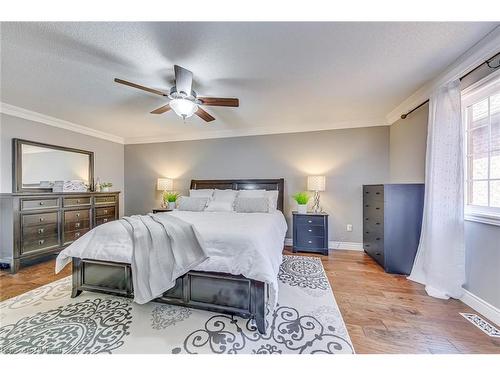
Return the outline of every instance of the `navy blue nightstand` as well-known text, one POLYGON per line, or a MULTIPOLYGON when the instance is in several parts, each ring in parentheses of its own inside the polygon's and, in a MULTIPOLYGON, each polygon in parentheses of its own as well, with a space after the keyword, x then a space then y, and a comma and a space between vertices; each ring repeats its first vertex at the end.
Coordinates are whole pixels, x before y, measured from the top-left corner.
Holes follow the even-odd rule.
POLYGON ((324 213, 312 213, 300 214, 294 211, 293 214, 293 252, 302 251, 321 253, 324 255, 328 255, 328 214, 324 213))

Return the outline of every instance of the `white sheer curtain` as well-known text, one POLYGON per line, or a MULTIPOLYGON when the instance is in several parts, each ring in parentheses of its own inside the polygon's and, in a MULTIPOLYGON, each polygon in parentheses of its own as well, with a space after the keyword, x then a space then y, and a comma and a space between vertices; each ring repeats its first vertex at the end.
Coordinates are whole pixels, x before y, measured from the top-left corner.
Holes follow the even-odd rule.
POLYGON ((422 229, 419 247, 409 279, 424 284, 427 293, 433 297, 442 298, 459 298, 463 295, 462 286, 465 282, 464 219, 463 207, 464 193, 464 173, 463 136, 464 132, 461 122, 461 110, 460 81, 456 80, 445 85, 436 90, 430 97, 426 160, 425 183, 425 198, 422 229))

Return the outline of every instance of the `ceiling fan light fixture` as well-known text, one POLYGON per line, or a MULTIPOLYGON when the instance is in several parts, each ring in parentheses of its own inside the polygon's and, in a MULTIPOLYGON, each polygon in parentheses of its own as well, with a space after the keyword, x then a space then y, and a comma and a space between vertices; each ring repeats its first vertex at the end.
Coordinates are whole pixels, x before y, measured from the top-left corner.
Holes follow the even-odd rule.
POLYGON ((176 99, 172 99, 169 103, 170 106, 174 111, 177 115, 185 119, 191 117, 198 109, 198 105, 192 101, 182 98, 174 98, 176 99))

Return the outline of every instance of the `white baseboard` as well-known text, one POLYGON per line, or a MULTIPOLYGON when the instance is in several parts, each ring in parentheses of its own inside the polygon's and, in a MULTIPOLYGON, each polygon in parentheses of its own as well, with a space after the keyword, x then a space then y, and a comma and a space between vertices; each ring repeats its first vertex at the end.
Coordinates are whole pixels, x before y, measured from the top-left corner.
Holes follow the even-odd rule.
MULTIPOLYGON (((359 251, 363 251, 363 247, 362 243, 355 242, 335 241, 329 241, 328 245, 329 249, 340 250, 348 250, 359 251)), ((285 238, 285 245, 288 246, 292 246, 294 241, 290 238, 285 238)))
POLYGON ((461 301, 488 319, 499 327, 500 327, 500 310, 494 306, 480 298, 467 290, 464 289, 464 294, 461 301))

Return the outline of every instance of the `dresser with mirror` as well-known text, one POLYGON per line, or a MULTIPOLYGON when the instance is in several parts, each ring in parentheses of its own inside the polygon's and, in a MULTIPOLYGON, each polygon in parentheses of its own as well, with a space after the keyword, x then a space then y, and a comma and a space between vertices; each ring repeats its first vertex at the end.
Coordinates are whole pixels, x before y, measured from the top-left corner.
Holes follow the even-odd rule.
POLYGON ((93 185, 94 156, 93 152, 17 139, 13 139, 13 193, 0 193, 0 263, 9 265, 12 273, 16 273, 24 262, 57 253, 96 226, 119 218, 119 192, 91 192, 93 185), (54 181, 81 181, 89 187, 87 191, 72 192, 64 191, 53 192, 54 181))

